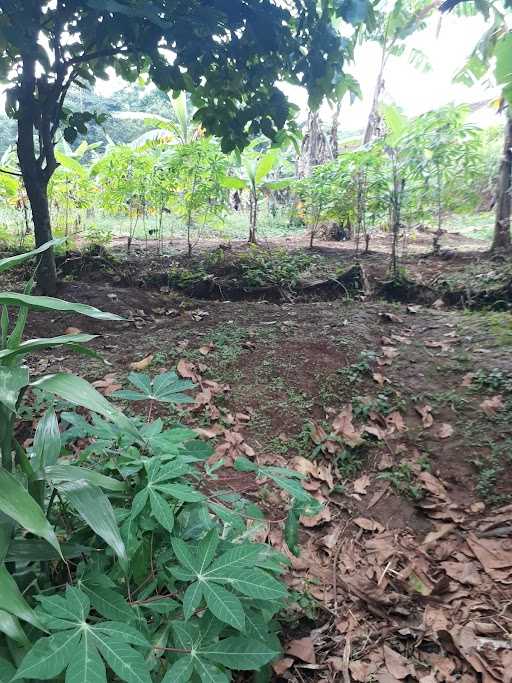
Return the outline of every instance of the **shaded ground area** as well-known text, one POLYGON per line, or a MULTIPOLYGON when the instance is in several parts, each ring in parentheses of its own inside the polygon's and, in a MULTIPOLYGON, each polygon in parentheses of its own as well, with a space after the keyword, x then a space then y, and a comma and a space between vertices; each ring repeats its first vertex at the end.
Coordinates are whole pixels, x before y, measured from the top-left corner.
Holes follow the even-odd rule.
MULTIPOLYGON (((59 295, 122 314, 124 322, 105 323, 72 316, 32 315, 28 332, 31 337, 60 334, 73 327, 100 335, 92 344, 107 362, 56 352, 30 360, 34 374, 65 369, 80 372, 107 395, 124 385, 131 370, 155 374, 172 368, 199 384, 194 403, 179 410, 150 407, 166 419, 190 424, 215 445, 216 483, 260 502, 268 518, 254 532, 290 556, 288 580, 295 603, 282 618, 286 655, 274 665, 275 677, 293 681, 366 681, 477 682, 510 681, 512 604, 512 483, 509 476, 512 445, 512 315, 505 311, 459 309, 460 301, 424 305, 384 301, 375 295, 376 281, 386 281, 387 254, 375 252, 361 259, 373 293, 365 293, 361 283, 337 298, 323 292, 302 300, 288 290, 279 303, 265 300, 231 301, 197 299, 167 285, 121 287, 119 277, 127 262, 116 261, 112 270, 84 268, 82 282, 69 277, 59 295), (231 468, 234 458, 242 455, 264 464, 288 466, 304 474, 304 486, 324 507, 318 515, 300 518, 301 554, 293 557, 282 538, 287 496, 231 468)), ((469 297, 507 282, 507 265, 471 253, 434 257, 418 253, 405 259, 408 278, 435 290, 430 302, 437 303, 436 281, 454 282, 453 290, 472 287, 469 297)), ((305 269, 297 268, 299 280, 322 280, 338 268, 346 271, 354 265, 353 245, 322 245, 305 269)), ((129 265, 139 278, 162 260, 150 258, 129 265)), ((232 252, 246 252, 241 246, 224 251, 218 269, 232 263, 232 252)), ((166 269, 184 263, 182 256, 164 262, 166 269)), ((188 270, 200 268, 210 252, 205 252, 188 270)), ((294 243, 295 253, 305 253, 294 243)))

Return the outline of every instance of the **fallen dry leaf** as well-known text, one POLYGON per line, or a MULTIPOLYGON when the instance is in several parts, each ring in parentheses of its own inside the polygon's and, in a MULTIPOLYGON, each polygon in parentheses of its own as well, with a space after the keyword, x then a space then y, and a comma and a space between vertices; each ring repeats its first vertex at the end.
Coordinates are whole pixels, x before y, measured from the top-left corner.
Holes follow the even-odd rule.
POLYGON ((432 413, 432 406, 426 404, 422 406, 415 406, 415 409, 422 419, 422 424, 424 428, 428 428, 433 425, 434 419, 432 413))
POLYGON ((390 381, 381 374, 382 373, 376 372, 372 374, 372 377, 375 382, 381 386, 383 385, 385 381, 390 381))
POLYGON ((76 327, 70 326, 71 327, 67 327, 64 332, 65 335, 72 335, 81 334, 82 332, 82 330, 76 327))
POLYGON ((285 672, 289 670, 294 663, 294 659, 289 657, 284 658, 280 659, 273 663, 272 667, 274 671, 277 676, 282 677, 285 672))
POLYGON ((364 495, 367 493, 367 489, 371 482, 369 477, 366 473, 353 482, 354 492, 358 494, 364 495))
POLYGON ((190 379, 195 382, 199 381, 199 377, 197 373, 196 366, 192 362, 181 359, 177 365, 177 373, 183 378, 190 379))
POLYGON ((436 431, 436 436, 441 439, 446 439, 453 435, 454 429, 452 425, 448 423, 441 423, 436 431))
POLYGON ((388 426, 388 433, 390 434, 395 431, 400 432, 404 432, 408 430, 404 422, 402 415, 397 411, 392 411, 386 418, 386 423, 388 426))
POLYGON ((111 395, 122 388, 121 384, 117 382, 117 378, 115 374, 111 373, 108 374, 102 379, 94 381, 92 384, 95 388, 99 389, 102 394, 106 396, 110 396, 111 395))
POLYGON ((369 531, 384 531, 384 526, 375 520, 363 517, 359 517, 353 519, 354 524, 363 529, 369 531))
POLYGON ((468 387, 466 386, 471 386, 473 378, 476 376, 475 373, 469 372, 464 375, 462 381, 461 386, 468 387))
POLYGON ((355 447, 363 443, 360 430, 356 430, 353 424, 352 409, 352 404, 346 404, 341 411, 332 422, 333 429, 336 435, 341 437, 349 447, 355 447))
POLYGON ((211 342, 206 345, 199 347, 198 351, 201 355, 205 356, 209 354, 210 352, 214 350, 215 346, 212 342, 211 342))
POLYGON ((496 395, 492 397, 481 402, 479 407, 482 409, 487 416, 492 416, 496 414, 496 412, 503 410, 505 407, 501 395, 496 395))
POLYGON ((309 664, 316 664, 316 658, 313 639, 309 637, 302 638, 290 641, 286 649, 286 653, 295 657, 309 664))
POLYGON ((148 368, 153 360, 154 356, 152 353, 139 361, 130 362, 129 367, 130 369, 136 371, 142 371, 148 368))
POLYGON ((381 312, 380 315, 382 318, 390 322, 397 323, 402 323, 403 321, 401 317, 393 313, 389 312, 381 312))
POLYGON ((389 673, 397 679, 401 680, 409 676, 415 676, 415 671, 414 666, 403 656, 385 644, 383 650, 384 661, 389 673))

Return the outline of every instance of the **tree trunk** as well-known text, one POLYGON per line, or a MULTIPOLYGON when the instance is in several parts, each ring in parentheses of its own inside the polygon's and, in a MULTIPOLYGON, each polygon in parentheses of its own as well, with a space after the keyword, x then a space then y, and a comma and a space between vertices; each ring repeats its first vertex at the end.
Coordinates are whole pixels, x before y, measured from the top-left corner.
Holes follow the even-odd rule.
MULTIPOLYGON (((57 165, 54 156, 53 145, 46 134, 49 129, 48 117, 41 114, 41 106, 36 98, 35 57, 31 54, 23 57, 23 79, 20 89, 18 120, 17 155, 32 213, 36 248, 52 239, 48 194, 48 182, 57 165), (36 128, 36 117, 39 113, 38 130, 40 135, 45 134, 46 143, 41 143, 45 150, 40 150, 41 158, 45 160, 46 166, 38 162, 34 141, 34 132, 36 128)), ((56 272, 54 252, 52 247, 41 254, 37 273, 37 282, 43 294, 53 296, 56 291, 56 272)))
POLYGON ((330 143, 332 158, 335 159, 338 157, 339 151, 338 135, 339 129, 339 118, 341 107, 341 102, 337 102, 336 107, 333 113, 333 116, 331 124, 330 137, 330 143))
POLYGON ((384 88, 384 71, 387 59, 386 46, 383 45, 380 64, 373 96, 371 109, 369 115, 363 139, 363 144, 368 144, 373 138, 377 136, 380 131, 380 124, 381 118, 379 112, 380 99, 384 88))
POLYGON ((496 218, 493 242, 491 248, 491 252, 506 251, 510 251, 512 246, 510 229, 511 219, 512 195, 512 112, 507 109, 507 114, 505 128, 505 138, 503 154, 501 162, 496 207, 496 218))
POLYGON ((249 243, 256 244, 256 234, 257 212, 257 206, 258 202, 257 197, 255 193, 251 193, 250 206, 250 222, 249 243))

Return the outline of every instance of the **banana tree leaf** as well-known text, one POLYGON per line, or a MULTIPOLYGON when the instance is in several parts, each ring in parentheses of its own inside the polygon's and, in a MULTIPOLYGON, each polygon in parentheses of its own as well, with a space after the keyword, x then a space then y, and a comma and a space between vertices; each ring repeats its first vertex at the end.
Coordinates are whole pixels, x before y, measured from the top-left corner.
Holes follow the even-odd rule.
POLYGON ((37 617, 35 613, 28 604, 23 596, 14 580, 7 570, 3 563, 0 567, 0 609, 5 611, 31 624, 37 628, 44 630, 44 628, 37 617))
POLYGON ((58 150, 55 150, 55 155, 56 159, 61 166, 67 170, 71 171, 77 175, 81 177, 87 177, 87 171, 76 159, 66 155, 58 150))
POLYGON ((262 188, 270 190, 276 190, 285 189, 291 186, 293 182, 298 179, 295 177, 287 177, 271 181, 267 181, 262 184, 262 188))
POLYGON ((77 466, 62 464, 64 465, 52 465, 44 468, 45 477, 55 483, 59 482, 76 481, 85 481, 93 485, 113 491, 125 491, 125 486, 124 482, 115 479, 101 474, 100 473, 77 466))
POLYGON ((261 157, 257 163, 255 173, 255 181, 258 185, 268 173, 275 167, 278 162, 279 158, 278 150, 271 150, 265 154, 261 157))
POLYGON ((27 367, 15 367, 11 368, 0 366, 0 403, 4 405, 11 412, 16 412, 16 404, 20 393, 23 388, 29 384, 29 372, 27 367))
POLYGON ((11 349, 5 349, 0 351, 0 360, 14 357, 28 353, 36 350, 63 345, 75 346, 75 345, 89 342, 98 335, 82 334, 65 335, 49 338, 40 338, 24 341, 17 348, 11 349))
POLYGON ((64 373, 58 373, 43 377, 31 383, 31 387, 37 387, 75 404, 97 413, 110 420, 140 441, 141 438, 135 426, 121 411, 111 404, 88 382, 80 377, 64 373))
MULTIPOLYGON (((27 539, 16 539, 11 542, 5 560, 8 562, 27 563, 37 561, 48 561, 57 560, 61 557, 52 546, 45 541, 37 539, 25 538, 27 539)), ((89 554, 97 551, 96 549, 78 544, 61 544, 62 556, 66 559, 79 557, 83 554, 89 554)))
POLYGON ((57 488, 64 496, 70 504, 95 533, 99 536, 111 547, 121 560, 127 560, 126 550, 117 523, 111 503, 101 489, 83 481, 69 482, 58 484, 57 488))
POLYGON ((221 185, 229 189, 245 189, 248 185, 247 181, 243 180, 243 179, 232 176, 223 176, 220 180, 221 185))
POLYGON ((11 292, 0 292, 0 304, 13 305, 15 306, 26 305, 35 310, 49 310, 78 313, 99 320, 124 320, 121 316, 112 313, 106 312, 89 305, 76 302, 70 302, 56 298, 43 296, 37 296, 11 292))
POLYGON ((47 520, 42 510, 37 503, 16 478, 4 469, 0 469, 0 510, 27 530, 36 535, 47 540, 60 554, 60 546, 53 529, 47 520))
POLYGON ((38 248, 28 252, 3 259, 0 260, 0 273, 17 266, 22 263, 30 259, 34 256, 43 252, 52 247, 60 244, 66 240, 62 239, 55 239, 46 243, 38 248))

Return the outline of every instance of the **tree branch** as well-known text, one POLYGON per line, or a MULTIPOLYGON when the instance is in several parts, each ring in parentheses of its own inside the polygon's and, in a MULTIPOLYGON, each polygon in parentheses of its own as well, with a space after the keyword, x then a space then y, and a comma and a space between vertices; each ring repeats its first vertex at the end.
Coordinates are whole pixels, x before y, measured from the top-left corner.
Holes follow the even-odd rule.
POLYGON ((9 170, 0 168, 0 173, 2 173, 18 177, 22 177, 22 173, 18 172, 10 171, 9 170))

